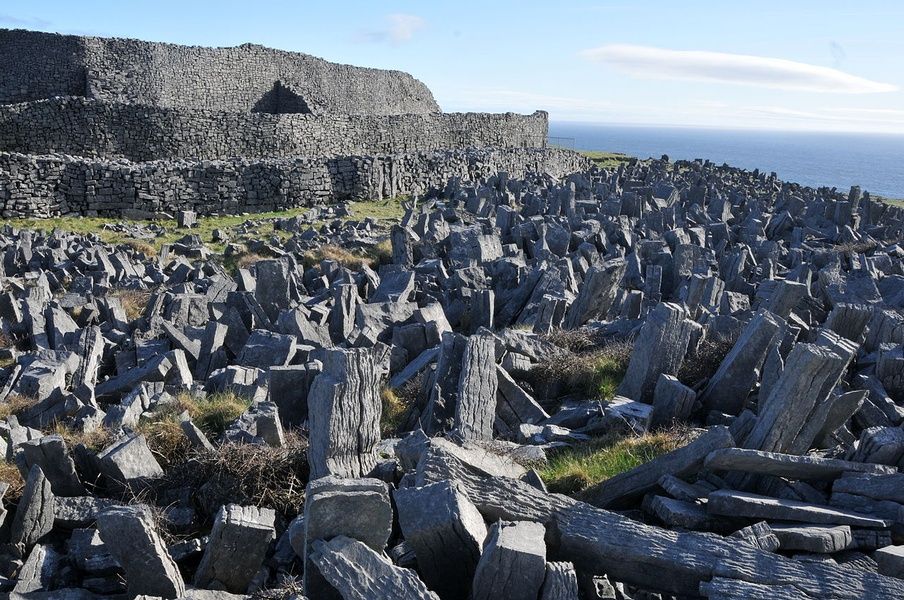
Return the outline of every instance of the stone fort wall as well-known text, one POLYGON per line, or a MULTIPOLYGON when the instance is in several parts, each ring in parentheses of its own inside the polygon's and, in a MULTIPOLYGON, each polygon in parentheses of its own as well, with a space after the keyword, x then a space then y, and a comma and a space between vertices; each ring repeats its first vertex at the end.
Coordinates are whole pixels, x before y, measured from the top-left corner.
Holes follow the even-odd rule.
POLYGON ((125 158, 134 161, 148 161, 168 158, 205 159, 225 159, 238 156, 255 157, 326 156, 369 154, 409 153, 446 148, 481 147, 543 147, 547 143, 548 115, 540 110, 532 115, 473 113, 445 113, 390 115, 327 115, 246 113, 165 108, 112 102, 76 97, 60 98, 0 106, 0 151, 40 154, 62 153, 87 157, 125 158))
POLYGON ((440 111, 429 89, 411 75, 398 71, 365 68, 334 63, 309 55, 272 49, 250 44, 225 48, 209 48, 114 38, 83 37, 21 30, 0 30, 0 104, 25 102, 57 96, 78 95, 118 102, 167 107, 246 112, 386 115, 391 114, 428 114, 440 111))
POLYGON ((136 163, 61 156, 46 156, 0 152, 0 214, 3 218, 73 216, 118 216, 137 213, 171 213, 183 209, 194 210, 202 214, 256 212, 311 205, 317 202, 380 198, 410 193, 422 193, 430 188, 444 185, 451 176, 473 181, 503 170, 518 178, 533 173, 547 173, 555 177, 562 177, 586 168, 589 160, 573 151, 549 148, 508 148, 504 149, 466 149, 393 155, 267 159, 252 160, 239 158, 226 161, 191 161, 167 160, 136 163))

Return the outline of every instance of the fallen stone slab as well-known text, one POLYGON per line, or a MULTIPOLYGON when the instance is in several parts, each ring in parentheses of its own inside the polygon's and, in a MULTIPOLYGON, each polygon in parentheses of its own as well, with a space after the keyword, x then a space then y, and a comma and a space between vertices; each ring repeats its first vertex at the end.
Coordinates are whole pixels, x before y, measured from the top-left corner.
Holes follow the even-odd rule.
POLYGON ((592 505, 604 508, 621 505, 639 497, 655 488, 663 475, 671 474, 677 477, 684 477, 698 471, 703 465, 705 459, 712 451, 733 446, 734 441, 727 427, 715 425, 687 445, 657 458, 640 466, 615 476, 586 490, 582 495, 582 499, 592 505))
POLYGON ((221 508, 217 515, 203 556, 195 574, 194 584, 199 587, 223 589, 233 593, 246 593, 250 584, 260 569, 271 542, 275 537, 275 512, 271 509, 251 506, 245 507, 234 504, 229 504, 221 508))
POLYGON ((648 494, 644 498, 642 506, 645 512, 654 516, 670 528, 678 528, 686 530, 703 531, 718 531, 731 528, 726 523, 726 519, 708 513, 705 507, 700 504, 652 494, 648 494))
POLYGON ((405 538, 414 549, 419 570, 428 587, 443 598, 467 598, 470 592, 474 574, 482 552, 487 530, 483 519, 473 504, 455 486, 451 481, 441 481, 420 487, 396 489, 393 495, 397 508, 400 527, 405 538))
POLYGON ((822 554, 830 554, 854 547, 854 541, 850 527, 846 525, 832 526, 809 526, 774 524, 771 529, 778 539, 782 550, 793 551, 801 551, 822 554))
POLYGON ((894 473, 894 468, 883 465, 878 465, 812 456, 802 456, 738 448, 722 448, 714 451, 707 455, 703 467, 709 470, 742 471, 740 472, 764 474, 793 479, 810 480, 836 479, 847 473, 865 473, 876 475, 894 473))
POLYGON ((655 429, 667 426, 675 422, 682 423, 687 421, 696 406, 696 393, 690 388, 681 383, 677 378, 671 375, 662 374, 657 381, 653 397, 653 407, 650 419, 650 428, 655 429))
POLYGON ((134 505, 110 508, 99 514, 97 520, 97 527, 104 544, 110 553, 123 568, 130 596, 147 595, 170 599, 180 598, 185 592, 185 584, 177 566, 170 556, 163 541, 158 534, 149 508, 143 505, 134 505))
POLYGON ((627 266, 626 259, 618 258, 606 262, 598 267, 592 267, 585 276, 585 280, 575 301, 567 309, 563 325, 567 329, 575 329, 593 319, 604 318, 608 312, 614 300, 627 266))
MULTIPOLYGON (((46 592, 52 588, 57 580, 64 563, 64 557, 49 544, 36 544, 31 551, 18 572, 12 592, 9 596, 10 600, 17 598, 33 598, 36 593, 56 594, 56 591, 46 592)), ((60 596, 48 596, 48 600, 52 597, 60 596)))
POLYGON ((89 527, 96 521, 97 515, 109 508, 123 504, 116 500, 92 496, 74 496, 72 497, 56 497, 54 503, 54 526, 63 529, 70 529, 89 527))
MULTIPOLYGON (((412 570, 396 566, 362 542, 343 536, 337 536, 328 541, 320 540, 314 541, 310 558, 311 562, 344 600, 437 600, 440 598, 428 589, 412 570)), ((312 600, 318 600, 319 596, 312 594, 306 587, 305 594, 312 600)))
POLYGON ((55 496, 81 496, 87 493, 79 478, 75 469, 75 465, 69 453, 64 440, 60 435, 48 435, 35 440, 30 440, 19 445, 26 468, 30 469, 34 464, 40 466, 45 476, 50 482, 55 496))
POLYGON ((131 434, 116 441, 96 456, 103 475, 109 479, 113 484, 123 486, 140 485, 149 480, 161 477, 165 474, 148 447, 146 439, 143 435, 131 434))
POLYGON ((509 598, 513 600, 536 600, 544 580, 546 571, 546 546, 544 541, 545 529, 542 524, 526 521, 516 522, 498 521, 491 528, 485 543, 484 550, 475 572, 471 599, 476 600, 495 600, 499 598, 509 598))
POLYGON ((709 494, 707 502, 707 511, 717 515, 763 519, 770 521, 792 521, 805 523, 835 525, 846 525, 869 528, 888 528, 892 525, 891 521, 849 511, 791 500, 773 498, 745 492, 729 490, 718 490, 709 494))
POLYGON ((904 545, 896 545, 894 546, 888 546, 879 549, 874 553, 874 557, 878 565, 878 572, 883 575, 900 579, 904 579, 904 545))
POLYGON ((778 537, 774 534, 772 529, 769 524, 764 521, 760 521, 731 533, 731 537, 741 539, 755 547, 768 552, 774 552, 779 548, 780 544, 778 537))
POLYGON ((834 482, 832 489, 833 493, 844 493, 860 495, 877 500, 891 501, 904 504, 904 473, 891 472, 882 474, 870 473, 846 473, 839 479, 834 482))

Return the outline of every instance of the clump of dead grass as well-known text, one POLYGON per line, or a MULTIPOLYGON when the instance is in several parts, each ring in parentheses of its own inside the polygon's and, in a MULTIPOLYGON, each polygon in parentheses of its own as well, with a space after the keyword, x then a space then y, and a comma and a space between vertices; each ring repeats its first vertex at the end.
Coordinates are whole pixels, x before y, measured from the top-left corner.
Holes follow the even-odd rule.
POLYGON ((34 399, 16 394, 10 394, 5 401, 0 402, 0 419, 5 419, 12 415, 17 416, 21 414, 33 406, 38 402, 34 399))
POLYGON ((155 258, 158 254, 157 247, 147 241, 135 239, 129 239, 124 241, 124 244, 130 247, 134 250, 144 255, 148 258, 155 258))
POLYGON ((216 452, 195 452, 187 461, 168 470, 165 478, 170 486, 182 488, 186 487, 193 491, 195 501, 208 518, 212 518, 221 505, 232 503, 271 508, 290 519, 297 515, 303 506, 305 486, 308 478, 307 445, 306 440, 292 433, 287 433, 284 447, 276 448, 264 445, 227 443, 219 446, 216 452))
POLYGON ((118 289, 110 295, 118 299, 129 321, 133 321, 142 317, 152 294, 148 291, 144 290, 118 289))
POLYGON ((324 260, 330 260, 335 261, 347 268, 356 270, 360 269, 364 266, 373 266, 376 261, 374 257, 352 251, 333 244, 328 244, 304 253, 302 258, 303 264, 307 267, 314 267, 324 260))
POLYGON ((56 434, 61 436, 66 444, 70 449, 80 444, 85 446, 89 450, 93 452, 99 452, 115 441, 115 437, 112 431, 105 427, 98 427, 90 431, 80 431, 72 429, 63 424, 58 422, 53 425, 51 433, 56 434))
POLYGON ((678 378, 681 382, 690 387, 694 387, 713 376, 722 362, 734 345, 735 339, 721 339, 705 338, 685 359, 678 373, 678 378))
MULTIPOLYGON (((526 380, 535 388, 551 385, 556 386, 560 391, 560 395, 578 394, 588 399, 603 401, 610 400, 615 394, 625 374, 632 349, 632 345, 628 342, 618 341, 599 346, 594 346, 592 350, 582 353, 567 350, 557 355, 552 359, 535 366, 526 375, 526 380)), ((572 338, 570 343, 577 344, 580 338, 572 338)))

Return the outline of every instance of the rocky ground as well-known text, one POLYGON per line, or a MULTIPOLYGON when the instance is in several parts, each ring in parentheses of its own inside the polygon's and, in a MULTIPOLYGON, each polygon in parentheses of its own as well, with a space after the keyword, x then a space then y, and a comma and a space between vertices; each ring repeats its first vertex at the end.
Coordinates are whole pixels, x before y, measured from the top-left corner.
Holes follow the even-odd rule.
POLYGON ((367 218, 342 204, 213 226, 183 212, 175 224, 125 222, 98 231, 2 227, 0 446, 7 458, 0 468, 0 590, 14 598, 226 598, 395 599, 902 598, 904 580, 904 211, 861 195, 785 184, 768 174, 665 159, 598 166, 560 182, 542 175, 514 181, 503 173, 481 182, 456 181, 408 203, 400 220, 367 218))

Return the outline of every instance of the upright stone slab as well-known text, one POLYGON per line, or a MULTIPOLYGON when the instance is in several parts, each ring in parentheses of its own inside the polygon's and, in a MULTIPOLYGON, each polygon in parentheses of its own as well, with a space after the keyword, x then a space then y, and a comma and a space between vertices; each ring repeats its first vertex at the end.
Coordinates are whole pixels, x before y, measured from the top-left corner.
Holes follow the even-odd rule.
POLYGON ((163 541, 157 533, 154 521, 149 508, 143 505, 134 505, 109 508, 100 513, 97 518, 97 527, 105 546, 124 570, 129 594, 132 598, 138 595, 157 596, 166 599, 180 598, 185 592, 185 585, 177 565, 170 556, 163 541))
POLYGON ((291 279, 290 266, 287 259, 267 259, 258 261, 255 265, 257 284, 254 291, 255 297, 271 321, 275 323, 281 311, 290 307, 290 291, 291 279))
POLYGON ((272 509, 230 504, 222 507, 218 513, 211 531, 206 549, 196 572, 194 582, 196 586, 215 589, 224 589, 230 592, 240 594, 246 593, 251 582, 257 574, 262 564, 271 541, 275 538, 274 522, 275 514, 272 509))
POLYGON ((576 329, 591 320, 605 317, 609 310, 614 300, 627 266, 627 261, 621 257, 606 262, 599 267, 593 267, 588 271, 577 297, 567 310, 563 324, 566 329, 576 329))
POLYGON ((495 359, 495 342, 493 336, 486 334, 478 334, 469 337, 464 352, 458 388, 459 392, 455 415, 455 431, 464 440, 491 440, 496 408, 496 397, 498 386, 495 359))
MULTIPOLYGON (((343 536, 337 536, 328 541, 316 540, 313 545, 310 560, 343 600, 439 600, 439 597, 428 589, 412 570, 396 566, 362 542, 343 536)), ((305 586, 305 595, 311 600, 317 600, 318 596, 305 586)))
POLYGON ((652 401, 656 382, 661 374, 676 375, 681 367, 693 334, 701 328, 699 324, 687 319, 685 310, 680 305, 669 303, 658 304, 649 315, 638 335, 625 376, 618 390, 618 394, 633 400, 648 403, 652 401))
POLYGON ((772 388, 767 398, 761 398, 757 421, 742 447, 770 452, 787 452, 798 434, 804 426, 811 411, 818 401, 819 391, 828 379, 837 376, 844 361, 841 357, 826 348, 810 344, 797 344, 790 352, 781 375, 772 388))
POLYGON ((676 377, 662 373, 659 378, 654 391, 653 406, 650 422, 651 429, 667 426, 675 422, 682 423, 688 419, 696 406, 696 393, 690 388, 681 383, 676 377))
POLYGON ((579 600, 579 589, 577 575, 573 564, 565 562, 551 562, 546 564, 546 573, 542 588, 540 593, 539 600, 579 600))
POLYGON ((51 488, 51 484, 37 464, 30 469, 22 496, 19 501, 17 510, 10 531, 10 543, 15 544, 20 544, 27 548, 38 542, 53 529, 54 521, 54 495, 51 488))
POLYGON ((542 524, 528 521, 512 522, 498 521, 491 529, 475 573, 472 594, 472 600, 496 600, 502 598, 514 600, 536 600, 546 575, 546 548, 544 540, 545 529, 542 524))
POLYGON ((314 356, 322 362, 323 370, 314 380, 308 394, 308 407, 310 436, 308 454, 312 480, 330 474, 346 477, 359 477, 370 472, 377 462, 373 449, 380 439, 380 420, 382 408, 379 392, 379 380, 372 351, 365 349, 333 349, 317 351, 314 356))
POLYGON ((455 486, 452 481, 442 481, 421 487, 397 489, 394 494, 401 529, 406 541, 414 548, 420 573, 430 589, 434 591, 442 598, 465 600, 468 596, 487 532, 486 525, 477 509, 455 486))
POLYGON ((760 311, 750 321, 701 394, 701 400, 708 409, 729 414, 736 415, 742 410, 748 395, 756 384, 759 371, 766 357, 767 351, 778 341, 781 331, 781 323, 775 315, 766 311, 760 311))
POLYGON ((292 545, 304 558, 304 586, 307 597, 311 600, 325 600, 338 598, 337 587, 319 571, 311 556, 315 542, 342 536, 362 542, 375 552, 382 553, 386 546, 392 530, 393 514, 387 484, 377 479, 343 479, 332 475, 311 481, 308 485, 305 494, 303 540, 293 538, 292 545))

